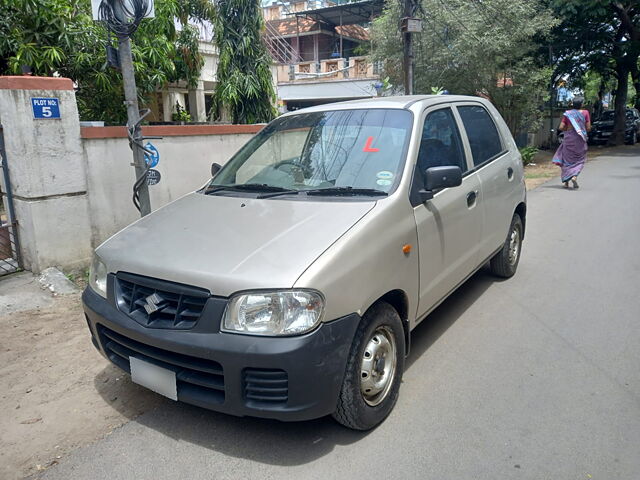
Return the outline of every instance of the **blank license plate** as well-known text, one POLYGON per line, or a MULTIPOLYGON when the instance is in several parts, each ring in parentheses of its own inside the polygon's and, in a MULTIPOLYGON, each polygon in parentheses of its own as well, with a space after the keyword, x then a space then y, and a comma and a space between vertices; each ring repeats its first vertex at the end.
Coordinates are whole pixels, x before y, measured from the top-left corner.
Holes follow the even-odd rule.
POLYGON ((163 368, 144 361, 132 356, 129 356, 132 381, 149 389, 155 392, 177 401, 177 389, 175 372, 163 368))

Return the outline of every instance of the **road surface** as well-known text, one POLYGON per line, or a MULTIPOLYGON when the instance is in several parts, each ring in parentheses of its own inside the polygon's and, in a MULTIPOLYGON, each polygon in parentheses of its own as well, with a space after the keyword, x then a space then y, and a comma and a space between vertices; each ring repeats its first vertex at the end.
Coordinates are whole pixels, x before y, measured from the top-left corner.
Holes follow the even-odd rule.
POLYGON ((80 449, 39 476, 44 479, 206 479, 269 478, 314 479, 363 478, 480 479, 626 479, 640 479, 640 191, 640 148, 629 147, 589 163, 580 178, 581 190, 563 190, 557 178, 529 193, 528 223, 523 256, 516 277, 500 283, 483 270, 473 277, 416 330, 397 406, 386 422, 369 434, 348 431, 327 418, 305 423, 288 424, 257 419, 232 417, 169 401, 130 422, 96 444, 80 449))

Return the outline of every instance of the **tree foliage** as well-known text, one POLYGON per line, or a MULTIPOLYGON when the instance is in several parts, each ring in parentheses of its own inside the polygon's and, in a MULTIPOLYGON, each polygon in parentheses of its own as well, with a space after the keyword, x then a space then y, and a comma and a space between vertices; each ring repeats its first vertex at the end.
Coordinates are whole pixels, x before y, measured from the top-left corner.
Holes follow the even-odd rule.
POLYGON ((640 108, 640 73, 638 65, 640 54, 640 0, 550 0, 550 4, 563 21, 554 31, 553 40, 556 57, 556 75, 569 74, 580 79, 589 71, 597 73, 602 81, 600 91, 611 78, 616 79, 615 98, 616 119, 610 143, 622 144, 624 140, 625 109, 628 97, 630 75, 635 88, 635 105, 640 108))
MULTIPOLYGON (((50 76, 55 73, 71 78, 78 86, 77 99, 81 119, 102 120, 113 123, 125 123, 126 117, 121 73, 107 64, 105 44, 117 45, 116 39, 111 39, 103 24, 92 21, 90 2, 86 0, 0 0, 0 74, 20 73, 22 65, 30 66, 34 74, 50 76)), ((132 40, 132 52, 138 92, 143 103, 146 95, 161 88, 169 82, 184 81, 191 87, 197 83, 204 61, 198 50, 198 30, 188 24, 188 20, 212 20, 214 8, 208 0, 155 0, 155 18, 143 20, 132 40), (181 29, 176 29, 176 18, 183 24, 181 29)))
MULTIPOLYGON (((513 133, 535 129, 539 126, 540 107, 547 95, 551 72, 539 55, 537 41, 547 35, 556 22, 550 11, 539 0, 447 0, 422 0, 417 14, 423 19, 423 32, 414 36, 415 52, 415 92, 430 93, 432 87, 440 87, 456 94, 482 95, 490 98, 503 115, 513 133)), ((398 28, 401 12, 397 2, 389 3, 385 14, 374 22, 373 33, 374 57, 385 62, 385 69, 394 84, 402 84, 402 43, 398 28)))
POLYGON ((214 26, 216 42, 219 49, 219 61, 217 73, 218 81, 214 95, 213 116, 218 118, 226 112, 230 114, 233 123, 251 123, 268 122, 275 117, 275 95, 270 67, 271 61, 266 48, 262 41, 261 34, 264 27, 259 0, 220 0, 217 2, 218 12, 214 26))

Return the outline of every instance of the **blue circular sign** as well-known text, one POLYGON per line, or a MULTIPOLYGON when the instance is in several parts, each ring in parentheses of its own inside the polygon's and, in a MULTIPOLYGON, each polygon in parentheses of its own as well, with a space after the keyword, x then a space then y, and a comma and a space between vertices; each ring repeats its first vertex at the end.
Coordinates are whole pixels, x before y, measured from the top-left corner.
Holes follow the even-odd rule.
POLYGON ((144 156, 146 164, 151 168, 153 168, 157 166, 159 162, 160 156, 159 152, 155 146, 148 141, 144 148, 152 152, 150 155, 146 150, 144 156))

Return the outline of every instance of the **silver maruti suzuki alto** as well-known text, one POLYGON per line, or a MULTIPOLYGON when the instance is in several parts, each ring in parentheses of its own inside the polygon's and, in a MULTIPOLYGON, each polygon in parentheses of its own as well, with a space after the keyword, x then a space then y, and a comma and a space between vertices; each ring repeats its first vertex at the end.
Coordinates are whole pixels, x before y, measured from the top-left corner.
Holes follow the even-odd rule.
POLYGON ((269 124, 220 169, 206 186, 173 202, 122 230, 97 248, 83 302, 94 345, 111 361, 131 375, 132 380, 168 397, 221 412, 286 420, 305 420, 332 414, 339 423, 357 430, 371 429, 387 417, 397 400, 412 329, 465 280, 486 263, 500 277, 512 277, 518 265, 525 230, 526 198, 521 158, 509 130, 495 108, 483 98, 457 96, 389 97, 325 105, 287 114, 269 124))

